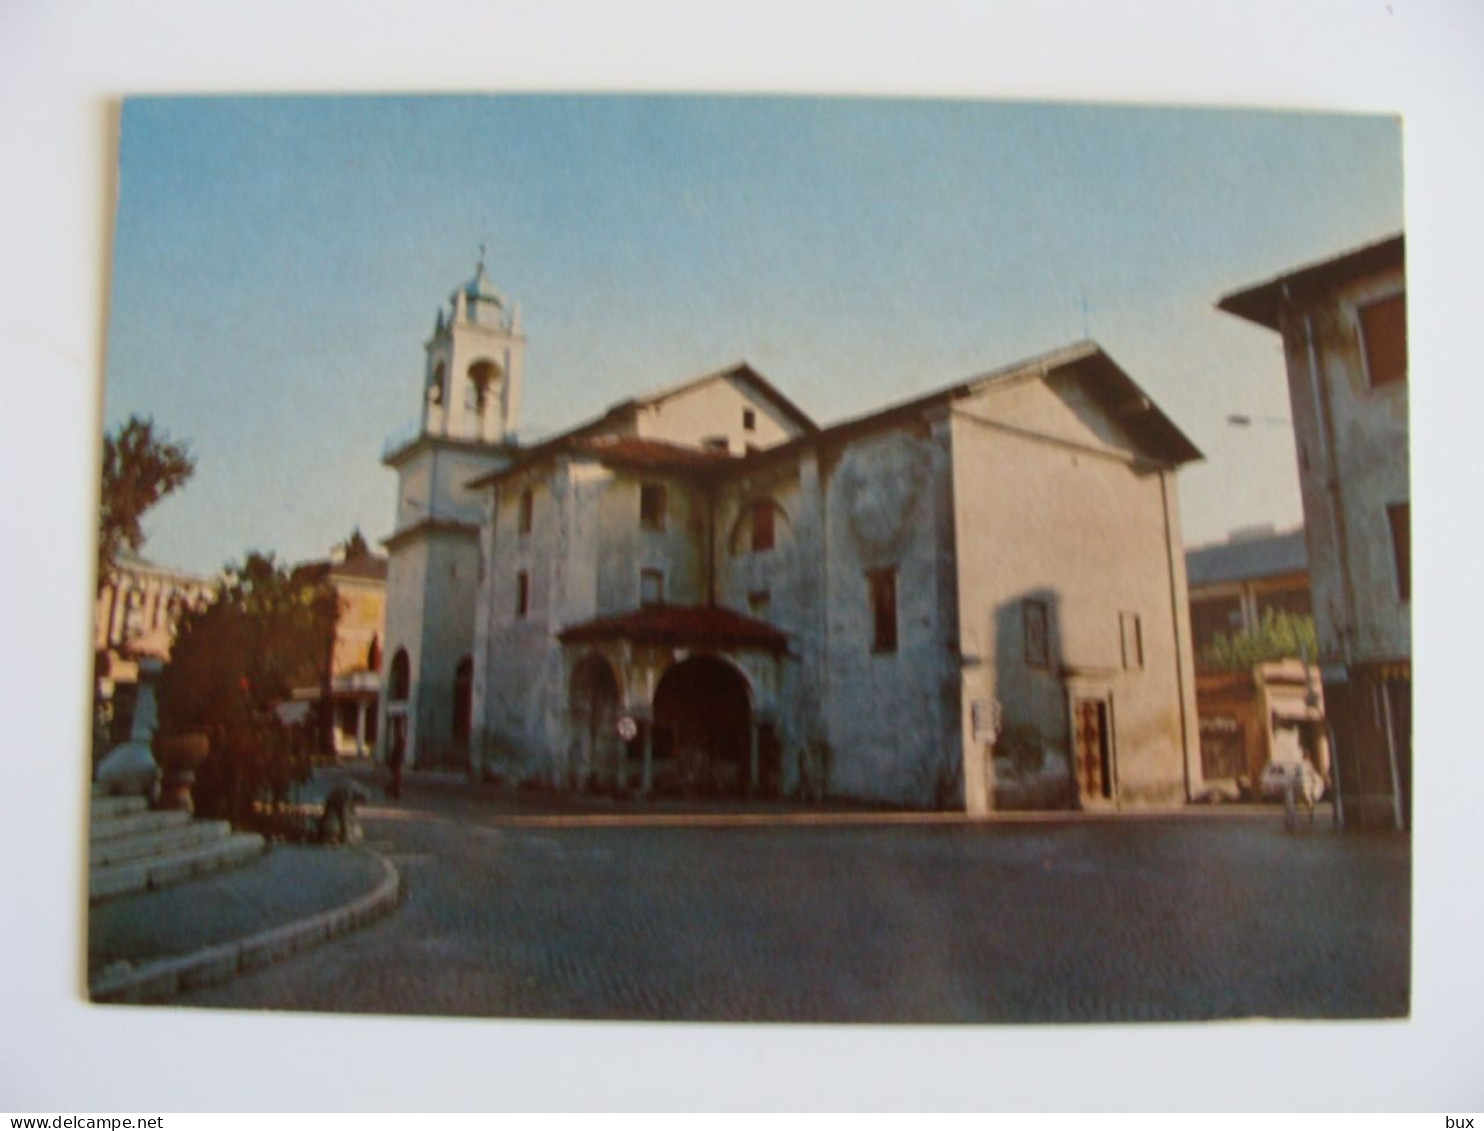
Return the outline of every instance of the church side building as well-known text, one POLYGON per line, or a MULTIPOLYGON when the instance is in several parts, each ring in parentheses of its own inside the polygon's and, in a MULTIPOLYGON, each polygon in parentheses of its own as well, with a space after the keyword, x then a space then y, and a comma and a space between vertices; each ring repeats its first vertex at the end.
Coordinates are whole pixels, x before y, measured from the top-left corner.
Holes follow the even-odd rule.
POLYGON ((1201 786, 1191 641, 1174 472, 1200 453, 1097 345, 1084 342, 831 428, 820 428, 745 363, 616 407, 603 417, 517 454, 470 484, 485 495, 480 534, 483 569, 474 629, 473 761, 486 776, 580 789, 828 797, 984 811, 1028 807, 1129 807, 1182 804, 1201 786))

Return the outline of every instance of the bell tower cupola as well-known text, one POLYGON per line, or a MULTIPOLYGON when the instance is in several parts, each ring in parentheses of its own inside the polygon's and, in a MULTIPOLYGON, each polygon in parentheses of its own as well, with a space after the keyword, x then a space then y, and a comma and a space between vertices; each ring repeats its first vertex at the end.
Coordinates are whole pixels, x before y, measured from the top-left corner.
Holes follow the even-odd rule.
POLYGON ((521 333, 518 308, 508 302, 489 278, 482 253, 473 277, 453 290, 447 308, 438 307, 433 332, 427 343, 422 430, 424 435, 495 444, 513 442, 518 425, 525 339, 521 333))

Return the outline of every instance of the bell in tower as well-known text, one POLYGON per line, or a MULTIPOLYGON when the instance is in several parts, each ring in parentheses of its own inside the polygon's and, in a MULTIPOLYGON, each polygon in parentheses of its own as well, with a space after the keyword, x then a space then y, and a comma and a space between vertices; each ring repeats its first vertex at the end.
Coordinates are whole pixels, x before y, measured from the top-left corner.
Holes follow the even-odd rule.
POLYGON ((427 366, 423 421, 424 434, 459 440, 497 444, 510 442, 517 430, 525 338, 520 334, 518 309, 510 305, 492 283, 481 256, 473 277, 452 292, 447 312, 439 307, 432 336, 427 344, 427 366))

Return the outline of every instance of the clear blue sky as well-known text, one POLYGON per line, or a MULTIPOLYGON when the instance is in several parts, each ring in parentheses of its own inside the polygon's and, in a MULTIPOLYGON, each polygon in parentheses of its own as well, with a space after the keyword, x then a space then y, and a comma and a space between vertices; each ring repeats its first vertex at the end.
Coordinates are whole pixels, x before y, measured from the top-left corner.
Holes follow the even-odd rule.
POLYGON ((147 522, 146 557, 207 572, 255 547, 293 560, 322 555, 357 524, 372 539, 389 534, 396 489, 379 459, 383 437, 418 411, 423 345, 438 306, 472 271, 483 240, 494 281, 522 307, 528 343, 523 414, 528 430, 564 427, 623 397, 746 357, 824 424, 1082 337, 1086 326, 1208 456, 1180 477, 1186 543, 1213 541, 1239 525, 1301 521, 1291 438, 1284 428, 1230 429, 1225 415, 1289 416, 1278 338, 1212 308, 1222 293, 1402 228, 1401 132, 1395 118, 975 103, 683 98, 298 98, 132 99, 124 109, 104 424, 144 412, 197 453, 197 476, 147 522))

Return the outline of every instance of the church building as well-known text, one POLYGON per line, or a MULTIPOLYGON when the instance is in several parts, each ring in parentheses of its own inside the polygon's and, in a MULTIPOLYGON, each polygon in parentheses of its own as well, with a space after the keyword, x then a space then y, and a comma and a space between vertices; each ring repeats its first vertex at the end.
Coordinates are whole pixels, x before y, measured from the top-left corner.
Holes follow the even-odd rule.
POLYGON ((823 428, 745 362, 616 405, 599 417, 529 447, 514 442, 524 338, 481 267, 439 315, 429 344, 419 431, 390 447, 384 461, 398 472, 398 517, 390 548, 383 751, 400 742, 413 765, 455 764, 496 780, 621 793, 828 798, 984 812, 1020 808, 1117 808, 1181 804, 1201 789, 1192 646, 1174 473, 1200 452, 1096 343, 1082 342, 823 428))

